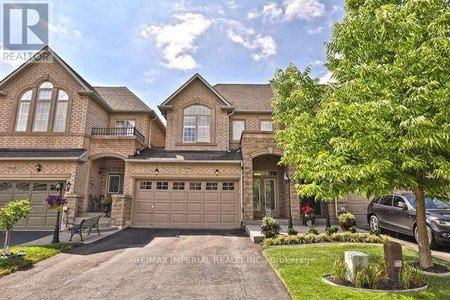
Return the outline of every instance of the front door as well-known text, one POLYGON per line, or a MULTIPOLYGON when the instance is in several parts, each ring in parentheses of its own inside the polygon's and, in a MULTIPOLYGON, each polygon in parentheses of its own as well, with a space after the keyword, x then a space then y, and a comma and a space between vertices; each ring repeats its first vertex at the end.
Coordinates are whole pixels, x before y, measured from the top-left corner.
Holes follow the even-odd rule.
POLYGON ((258 219, 264 216, 275 216, 277 211, 276 202, 276 196, 277 198, 276 190, 277 182, 276 178, 261 178, 253 177, 253 210, 254 218, 258 219))

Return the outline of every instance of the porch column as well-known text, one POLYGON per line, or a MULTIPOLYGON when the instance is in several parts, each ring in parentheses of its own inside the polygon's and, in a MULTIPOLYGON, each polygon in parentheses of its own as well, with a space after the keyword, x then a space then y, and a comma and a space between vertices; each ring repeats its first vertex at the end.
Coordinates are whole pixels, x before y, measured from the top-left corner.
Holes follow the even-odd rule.
POLYGON ((253 213, 253 168, 252 159, 250 156, 246 155, 244 159, 243 182, 243 192, 244 220, 254 220, 253 213))
POLYGON ((66 194, 65 197, 67 201, 67 203, 64 207, 62 219, 62 223, 67 225, 74 222, 77 213, 78 203, 84 199, 81 195, 73 194, 66 194))
POLYGON ((131 225, 131 205, 132 197, 128 195, 122 194, 113 194, 112 197, 111 220, 111 225, 116 226, 120 228, 127 227, 131 225))

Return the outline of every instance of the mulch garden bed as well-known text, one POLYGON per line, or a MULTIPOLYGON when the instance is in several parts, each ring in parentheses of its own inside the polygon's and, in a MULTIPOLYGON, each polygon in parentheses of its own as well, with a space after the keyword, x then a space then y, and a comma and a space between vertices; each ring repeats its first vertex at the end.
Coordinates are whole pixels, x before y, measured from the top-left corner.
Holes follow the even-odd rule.
POLYGON ((420 267, 420 263, 418 262, 413 262, 409 264, 414 268, 425 272, 439 274, 450 273, 450 268, 449 268, 446 266, 435 263, 433 267, 424 269, 420 267))
POLYGON ((376 289, 370 287, 366 284, 360 287, 356 287, 352 282, 347 281, 343 283, 339 283, 334 281, 332 275, 324 275, 323 279, 337 286, 353 289, 373 291, 386 292, 410 292, 425 289, 429 286, 426 284, 419 286, 410 285, 409 289, 405 289, 397 283, 392 281, 387 281, 379 284, 376 289))

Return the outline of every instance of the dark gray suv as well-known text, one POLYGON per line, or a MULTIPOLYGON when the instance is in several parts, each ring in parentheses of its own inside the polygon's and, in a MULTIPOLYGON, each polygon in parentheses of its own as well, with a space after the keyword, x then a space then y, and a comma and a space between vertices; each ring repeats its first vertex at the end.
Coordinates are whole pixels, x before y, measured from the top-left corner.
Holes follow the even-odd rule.
MULTIPOLYGON (((385 229, 416 237, 415 238, 417 242, 416 213, 416 196, 412 193, 402 193, 373 198, 368 207, 367 218, 370 229, 374 230, 381 229, 385 229)), ((431 247, 435 248, 437 244, 446 244, 450 243, 450 205, 444 201, 434 198, 425 198, 426 217, 429 239, 431 247)))

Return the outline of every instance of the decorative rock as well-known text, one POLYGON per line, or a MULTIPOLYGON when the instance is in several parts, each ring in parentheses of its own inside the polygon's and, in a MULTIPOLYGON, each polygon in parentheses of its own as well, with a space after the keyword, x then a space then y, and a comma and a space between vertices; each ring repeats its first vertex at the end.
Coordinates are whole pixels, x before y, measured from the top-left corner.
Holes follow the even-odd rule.
POLYGON ((368 268, 369 263, 367 255, 359 251, 345 251, 345 263, 347 271, 347 278, 350 282, 354 283, 355 275, 356 271, 364 270, 368 268))

